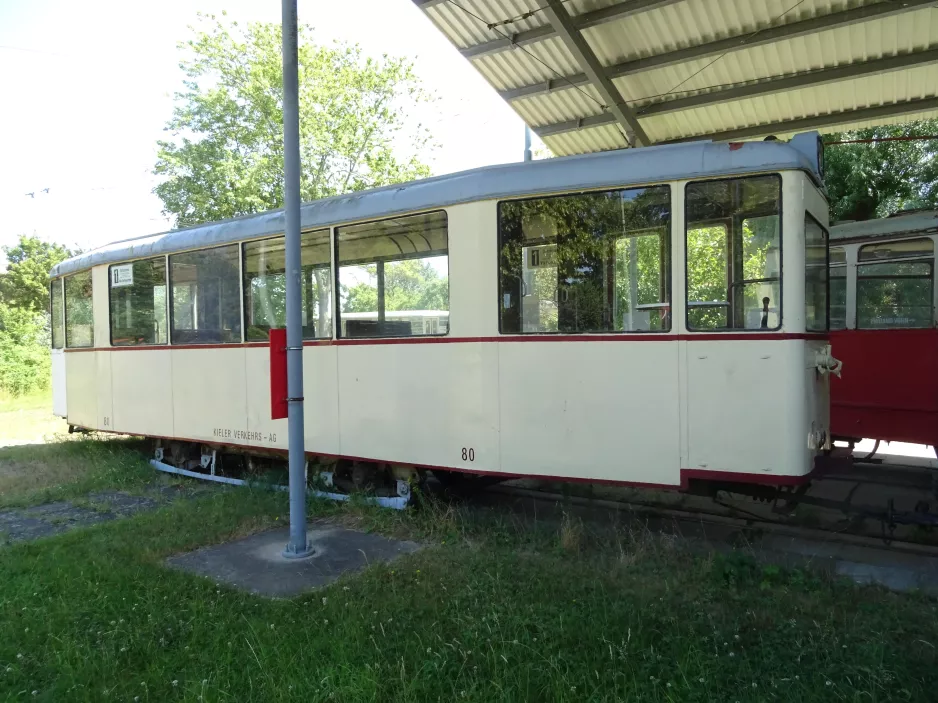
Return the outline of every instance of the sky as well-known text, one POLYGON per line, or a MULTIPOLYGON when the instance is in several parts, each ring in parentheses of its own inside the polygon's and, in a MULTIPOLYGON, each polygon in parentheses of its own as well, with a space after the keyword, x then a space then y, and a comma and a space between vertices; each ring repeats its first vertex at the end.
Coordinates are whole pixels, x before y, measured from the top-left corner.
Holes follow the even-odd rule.
MULTIPOLYGON (((220 14, 224 10, 233 20, 281 22, 278 0, 163 0, 148 3, 119 0, 0 0, 0 245, 14 244, 20 234, 36 234, 45 239, 87 249, 120 239, 163 231, 172 227, 152 190, 158 181, 151 173, 156 157, 156 140, 166 137, 162 128, 171 115, 174 92, 182 87, 177 42, 188 38, 197 12, 220 14)), ((433 174, 439 175, 481 166, 522 160, 524 124, 410 0, 298 0, 299 22, 314 26, 316 42, 344 41, 359 44, 366 56, 395 55, 411 57, 424 86, 439 97, 430 115, 421 115, 440 146, 429 160, 433 174)))

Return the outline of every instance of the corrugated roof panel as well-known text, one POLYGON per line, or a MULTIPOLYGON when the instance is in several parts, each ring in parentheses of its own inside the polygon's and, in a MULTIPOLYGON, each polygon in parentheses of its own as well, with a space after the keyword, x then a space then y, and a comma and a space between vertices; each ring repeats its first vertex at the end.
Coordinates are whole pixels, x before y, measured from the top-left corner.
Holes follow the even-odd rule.
MULTIPOLYGON (((828 29, 759 46, 748 46, 623 76, 613 81, 629 104, 636 106, 669 98, 681 97, 778 77, 938 48, 938 3, 884 17, 828 29)), ((744 34, 755 40, 765 29, 870 5, 884 6, 888 0, 707 0, 685 0, 583 29, 583 34, 602 64, 607 66, 744 34)), ((872 75, 672 113, 642 117, 643 126, 653 140, 672 140, 777 122, 804 119, 885 104, 935 96, 938 83, 938 63, 872 75)), ((603 101, 592 87, 565 88, 557 76, 583 73, 560 38, 556 34, 532 44, 475 58, 473 62, 495 89, 508 90, 553 79, 554 89, 514 101, 513 106, 528 124, 536 127, 601 114, 603 101)), ((448 1, 434 6, 427 13, 456 46, 464 47, 543 25, 548 20, 542 11, 493 31, 448 1)), ((623 145, 616 125, 609 124, 546 137, 545 141, 558 155, 623 145)), ((500 21, 536 8, 545 0, 457 0, 458 4, 488 21, 500 21)), ((570 0, 564 4, 572 16, 622 3, 614 0, 570 0)), ((875 123, 909 120, 908 114, 879 119, 875 123)), ((891 12, 902 4, 889 2, 891 12)))

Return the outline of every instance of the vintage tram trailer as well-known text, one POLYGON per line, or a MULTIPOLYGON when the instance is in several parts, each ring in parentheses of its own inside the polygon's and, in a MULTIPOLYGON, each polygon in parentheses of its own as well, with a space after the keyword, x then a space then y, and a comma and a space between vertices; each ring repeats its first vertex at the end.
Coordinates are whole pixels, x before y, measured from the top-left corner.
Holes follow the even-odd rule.
MULTIPOLYGON (((678 488, 694 483, 794 485, 805 482, 829 442, 829 391, 827 205, 821 186, 819 139, 813 132, 782 142, 723 143, 697 142, 490 167, 316 201, 302 206, 306 446, 310 455, 339 458, 339 466, 382 468, 399 479, 424 469, 503 477, 519 475, 678 488)), ((216 450, 253 454, 287 449, 286 423, 270 419, 267 331, 284 323, 284 214, 274 211, 113 244, 75 257, 52 269, 54 408, 71 426, 158 438, 164 460, 182 465, 216 450)))
POLYGON ((852 443, 862 438, 938 445, 938 331, 935 319, 934 253, 938 236, 938 210, 901 213, 889 218, 839 224, 832 228, 830 250, 831 338, 834 354, 845 363, 842 377, 832 381, 831 429, 836 437, 852 443))

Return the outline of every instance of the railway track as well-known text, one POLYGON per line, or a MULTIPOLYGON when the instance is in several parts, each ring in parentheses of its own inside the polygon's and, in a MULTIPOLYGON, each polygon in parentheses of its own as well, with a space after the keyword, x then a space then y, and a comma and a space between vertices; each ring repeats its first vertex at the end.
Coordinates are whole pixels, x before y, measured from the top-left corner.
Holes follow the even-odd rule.
MULTIPOLYGON (((593 509, 600 509, 609 514, 626 512, 634 515, 670 521, 677 525, 697 528, 709 526, 726 530, 735 530, 754 538, 764 535, 780 536, 820 543, 847 545, 901 554, 925 557, 938 557, 938 530, 934 531, 935 545, 890 534, 885 528, 880 536, 856 531, 856 521, 843 522, 826 527, 818 527, 793 524, 789 516, 777 515, 775 519, 750 511, 744 505, 725 502, 714 502, 722 511, 701 507, 675 506, 648 499, 596 497, 572 494, 548 488, 514 485, 510 482, 485 488, 484 493, 504 499, 527 500, 558 506, 571 505, 593 509)), ((852 480, 847 476, 837 476, 836 481, 852 480)))

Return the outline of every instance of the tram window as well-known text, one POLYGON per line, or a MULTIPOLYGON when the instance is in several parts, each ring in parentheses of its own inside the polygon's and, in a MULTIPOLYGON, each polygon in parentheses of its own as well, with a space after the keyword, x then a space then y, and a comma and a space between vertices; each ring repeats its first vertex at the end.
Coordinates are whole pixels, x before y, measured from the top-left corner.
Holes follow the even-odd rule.
POLYGON ((500 331, 506 334, 559 332, 563 333, 665 331, 670 330, 670 190, 665 186, 577 194, 499 203, 500 271, 500 331))
POLYGON ((826 331, 828 327, 828 235, 821 225, 806 212, 804 224, 805 250, 805 303, 806 317, 805 322, 807 331, 826 331))
POLYGON ((437 211, 337 228, 336 237, 340 309, 337 333, 342 337, 378 337, 419 336, 448 333, 449 325, 448 239, 446 212, 437 211))
POLYGON ((781 324, 781 244, 780 221, 781 183, 777 175, 691 183, 686 186, 687 324, 689 330, 755 329, 779 329, 781 324))
POLYGON ((931 327, 933 322, 933 243, 930 238, 919 239, 864 246, 859 250, 857 273, 857 327, 869 329, 931 327))
POLYGON ((830 330, 846 329, 846 294, 847 282, 846 251, 844 247, 830 247, 829 253, 830 261, 829 277, 830 315, 830 330))
MULTIPOLYGON (((246 337, 248 341, 267 340, 271 328, 284 327, 286 323, 285 237, 277 238, 245 243, 243 247, 244 305, 245 311, 246 337)), ((301 291, 302 306, 301 311, 304 338, 323 338, 332 336, 331 321, 332 297, 331 274, 330 230, 322 229, 301 234, 301 264, 302 268, 301 291)))
POLYGON ((173 344, 241 343, 241 316, 239 270, 239 245, 230 245, 210 249, 176 254, 169 257, 170 268, 171 310, 171 340, 173 344))
POLYGON ((115 346, 166 344, 168 339, 166 288, 166 269, 164 257, 109 266, 109 291, 111 344, 115 346))
POLYGON ((63 301, 62 278, 52 281, 50 286, 51 306, 51 340, 53 349, 61 349, 64 345, 64 306, 63 301))
POLYGON ((94 343, 93 326, 92 272, 89 270, 69 276, 64 279, 65 307, 65 339, 66 347, 72 348, 85 347, 92 347, 94 343))

